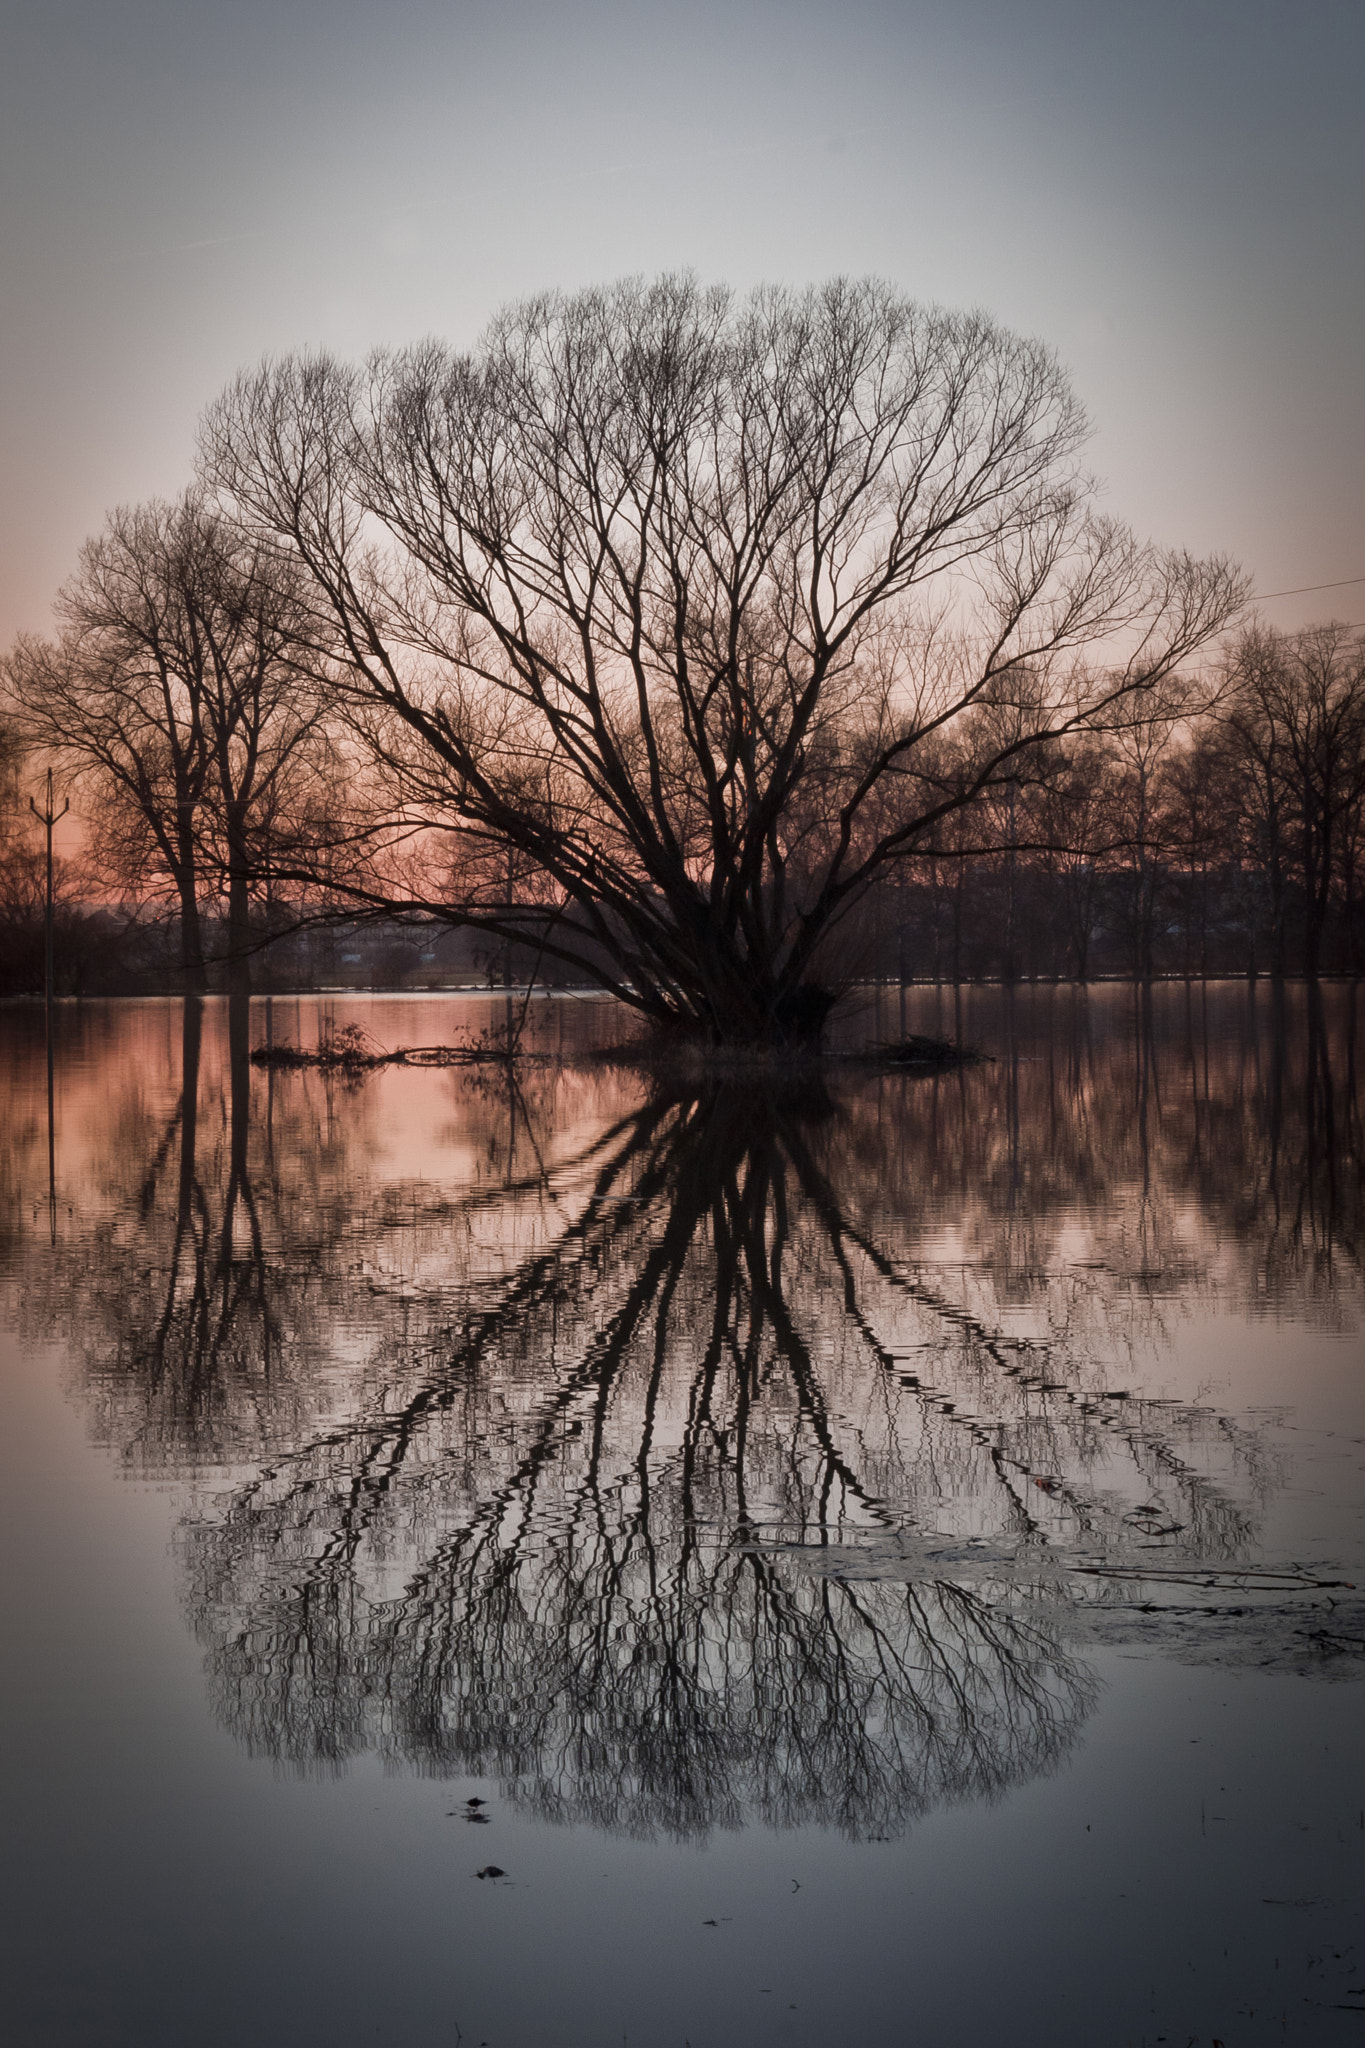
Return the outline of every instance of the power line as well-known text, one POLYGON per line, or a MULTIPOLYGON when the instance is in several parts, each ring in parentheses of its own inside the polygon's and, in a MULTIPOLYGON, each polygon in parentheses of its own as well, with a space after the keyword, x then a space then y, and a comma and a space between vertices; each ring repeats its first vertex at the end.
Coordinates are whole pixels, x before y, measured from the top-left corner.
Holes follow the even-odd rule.
POLYGON ((1267 593, 1261 592, 1253 594, 1259 598, 1266 599, 1296 594, 1305 594, 1318 591, 1338 588, 1365 583, 1365 576, 1361 576, 1308 586, 1303 586, 1267 593))

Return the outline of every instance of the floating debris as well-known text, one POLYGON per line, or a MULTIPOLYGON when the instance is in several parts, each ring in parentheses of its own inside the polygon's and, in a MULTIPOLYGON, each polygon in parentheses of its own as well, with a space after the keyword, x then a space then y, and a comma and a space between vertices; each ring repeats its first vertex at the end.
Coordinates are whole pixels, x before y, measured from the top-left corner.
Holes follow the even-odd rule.
POLYGON ((874 1045, 861 1057, 881 1065, 919 1067, 928 1066, 958 1066, 979 1061, 982 1056, 976 1048, 960 1046, 952 1039, 922 1034, 910 1034, 903 1039, 874 1045))
POLYGON ((249 1056, 254 1065, 287 1070, 316 1069, 355 1075, 394 1065, 434 1068, 502 1064, 511 1060, 547 1065, 548 1055, 525 1053, 502 1032, 485 1032, 461 1045, 402 1047, 390 1050, 378 1045, 360 1026, 352 1024, 334 1028, 311 1051, 286 1042, 255 1047, 249 1056))

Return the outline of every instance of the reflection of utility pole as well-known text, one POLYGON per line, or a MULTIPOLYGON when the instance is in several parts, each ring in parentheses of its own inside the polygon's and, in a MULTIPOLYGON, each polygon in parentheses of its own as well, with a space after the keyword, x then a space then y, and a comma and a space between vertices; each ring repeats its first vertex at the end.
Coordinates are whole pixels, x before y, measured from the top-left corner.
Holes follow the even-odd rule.
POLYGON ((29 801, 30 811, 45 825, 46 839, 45 959, 45 1025, 46 1029, 50 1239, 55 1245, 56 1235, 54 1042, 53 1031, 54 963, 53 927, 53 866, 52 837, 54 824, 69 810, 69 800, 65 800, 60 814, 54 810, 53 774, 49 767, 46 774, 46 798, 44 810, 40 812, 30 795, 29 801))
MULTIPOLYGON (((504 943, 502 969, 503 986, 505 993, 505 1017, 504 1021, 505 1049, 510 1059, 513 1046, 512 962, 511 917, 514 883, 513 853, 510 845, 507 851, 506 872, 507 911, 508 929, 504 943)), ((515 1140, 515 1114, 513 1120, 513 1145, 515 1140)))

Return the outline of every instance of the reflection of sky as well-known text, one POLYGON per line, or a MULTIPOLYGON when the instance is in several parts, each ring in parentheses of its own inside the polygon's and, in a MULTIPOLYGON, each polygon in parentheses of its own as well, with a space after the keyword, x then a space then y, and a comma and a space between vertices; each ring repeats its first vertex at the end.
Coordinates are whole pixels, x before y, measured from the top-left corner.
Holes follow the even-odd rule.
MULTIPOLYGON (((266 351, 319 342, 350 352, 434 330, 465 340, 508 295, 683 264, 739 284, 875 270, 921 296, 978 305, 1057 344, 1098 423, 1094 454, 1113 509, 1164 540, 1238 553, 1268 591, 1365 572, 1359 379, 1362 16, 1348 7, 1208 4, 1099 10, 1070 0, 783 7, 761 0, 684 9, 401 1, 381 11, 342 0, 209 7, 204 0, 55 0, 10 18, 0 79, 0 251, 7 286, 0 430, 7 475, 0 567, 0 637, 44 622, 45 601, 108 504, 177 488, 188 473, 194 416, 232 371, 266 351)), ((1281 624, 1330 612, 1365 619, 1365 586, 1275 602, 1281 624)))

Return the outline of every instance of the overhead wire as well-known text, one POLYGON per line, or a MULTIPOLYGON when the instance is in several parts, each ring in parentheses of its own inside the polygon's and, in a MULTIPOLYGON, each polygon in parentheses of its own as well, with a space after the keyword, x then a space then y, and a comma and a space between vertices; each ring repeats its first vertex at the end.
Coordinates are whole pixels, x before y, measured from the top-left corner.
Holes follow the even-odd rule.
POLYGON ((1365 583, 1365 575, 1307 586, 1300 586, 1267 593, 1263 592, 1254 594, 1263 600, 1296 594, 1306 594, 1318 591, 1340 588, 1365 583))

